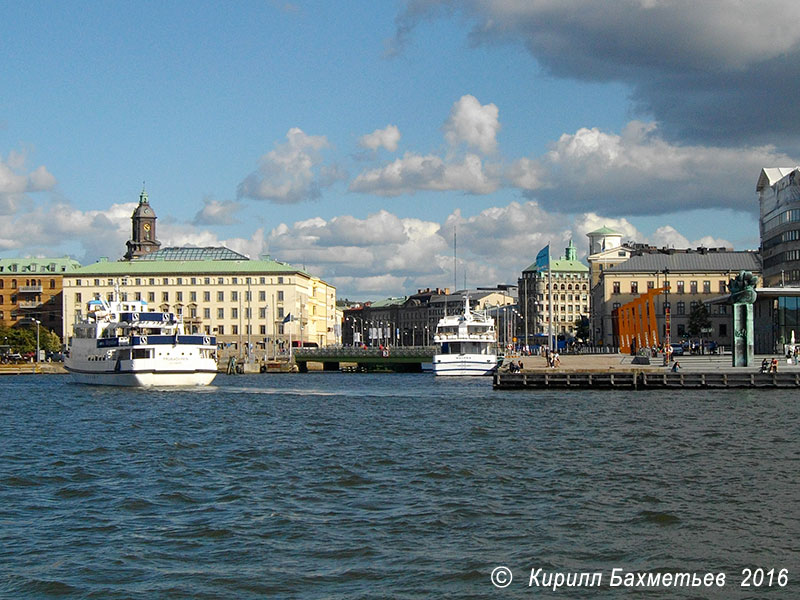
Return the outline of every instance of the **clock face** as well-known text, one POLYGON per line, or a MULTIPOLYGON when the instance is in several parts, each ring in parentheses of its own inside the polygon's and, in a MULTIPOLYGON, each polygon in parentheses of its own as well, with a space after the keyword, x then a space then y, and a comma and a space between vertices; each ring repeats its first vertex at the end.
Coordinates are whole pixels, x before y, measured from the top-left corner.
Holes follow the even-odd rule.
POLYGON ((151 227, 152 226, 148 223, 146 223, 143 225, 143 229, 146 231, 150 231, 151 227))

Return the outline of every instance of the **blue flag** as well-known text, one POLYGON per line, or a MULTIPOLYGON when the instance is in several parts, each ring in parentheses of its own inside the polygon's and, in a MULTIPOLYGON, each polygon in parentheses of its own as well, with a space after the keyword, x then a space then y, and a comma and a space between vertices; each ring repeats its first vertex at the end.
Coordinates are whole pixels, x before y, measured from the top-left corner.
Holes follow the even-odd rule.
POLYGON ((291 321, 293 320, 292 317, 291 313, 290 313, 283 319, 282 323, 286 323, 291 321))
POLYGON ((550 256, 549 253, 549 243, 537 254, 536 259, 536 269, 549 269, 550 256))

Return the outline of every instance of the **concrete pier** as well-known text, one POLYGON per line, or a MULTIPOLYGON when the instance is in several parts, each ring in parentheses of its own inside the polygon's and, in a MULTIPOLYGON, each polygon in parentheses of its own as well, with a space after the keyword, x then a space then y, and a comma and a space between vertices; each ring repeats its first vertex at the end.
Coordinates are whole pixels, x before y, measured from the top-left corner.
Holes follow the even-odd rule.
POLYGON ((760 362, 765 358, 772 360, 772 356, 756 356, 756 367, 731 367, 731 355, 691 356, 677 357, 681 368, 675 373, 668 367, 661 366, 662 358, 652 359, 652 365, 633 364, 633 357, 625 355, 605 355, 595 356, 568 355, 561 358, 561 365, 556 368, 547 368, 543 357, 518 357, 514 362, 522 361, 523 371, 511 373, 505 364, 493 377, 494 389, 623 389, 630 390, 663 389, 732 389, 739 388, 784 389, 800 387, 800 367, 795 364, 789 364, 785 358, 779 357, 778 373, 760 373, 760 362))

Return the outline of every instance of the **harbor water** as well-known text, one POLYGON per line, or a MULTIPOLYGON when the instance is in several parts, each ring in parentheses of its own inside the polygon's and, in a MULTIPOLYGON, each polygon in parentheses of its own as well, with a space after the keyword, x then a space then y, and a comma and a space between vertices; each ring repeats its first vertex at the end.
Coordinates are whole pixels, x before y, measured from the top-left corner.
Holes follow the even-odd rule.
POLYGON ((301 598, 799 598, 800 592, 800 405, 796 391, 754 390, 661 392, 575 391, 493 391, 490 378, 436 378, 428 374, 367 374, 313 373, 219 376, 212 387, 187 390, 112 389, 70 385, 66 376, 9 376, 0 380, 0 598, 301 598), (724 573, 724 587, 612 587, 612 574, 724 573), (545 576, 601 572, 601 584, 569 587, 544 586, 545 576), (773 571, 772 582, 741 587, 747 570, 773 571))

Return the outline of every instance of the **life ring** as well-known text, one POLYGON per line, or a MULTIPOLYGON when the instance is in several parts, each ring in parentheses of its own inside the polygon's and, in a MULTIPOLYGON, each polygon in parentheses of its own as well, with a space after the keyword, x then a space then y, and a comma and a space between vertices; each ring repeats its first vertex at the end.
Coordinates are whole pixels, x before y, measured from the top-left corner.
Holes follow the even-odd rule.
POLYGON ((389 355, 389 351, 385 349, 382 352, 382 357, 387 358, 389 355))
POLYGON ((206 345, 210 345, 210 338, 209 336, 205 336, 203 339, 203 344, 206 345))
POLYGON ((132 320, 135 321, 139 321, 140 316, 138 312, 134 312, 132 315, 132 320))
POLYGON ((163 315, 163 321, 165 322, 169 322, 170 318, 169 318, 170 316, 168 312, 164 312, 163 315))
POLYGON ((140 343, 143 344, 147 344, 148 342, 146 334, 145 336, 140 336, 140 343))

